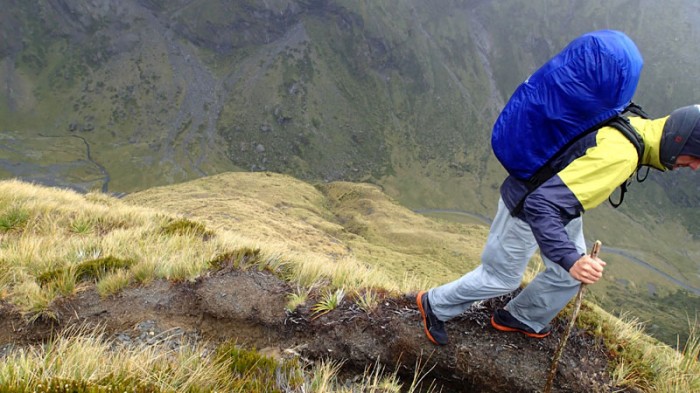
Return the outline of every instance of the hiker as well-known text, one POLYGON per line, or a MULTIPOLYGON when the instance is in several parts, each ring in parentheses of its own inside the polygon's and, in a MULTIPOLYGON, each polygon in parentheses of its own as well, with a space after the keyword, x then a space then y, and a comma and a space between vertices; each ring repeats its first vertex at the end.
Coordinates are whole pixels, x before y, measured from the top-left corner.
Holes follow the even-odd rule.
POLYGON ((620 201, 615 206, 622 202, 628 179, 643 166, 663 171, 686 167, 696 170, 700 165, 700 106, 683 106, 664 118, 651 119, 637 106, 631 103, 643 65, 642 57, 633 41, 621 31, 601 30, 581 35, 529 77, 516 89, 494 125, 492 136, 492 149, 509 174, 501 186, 497 212, 481 257, 481 265, 457 280, 418 294, 416 300, 428 339, 436 345, 446 345, 447 337, 444 323, 465 311, 474 302, 508 294, 519 287, 528 262, 538 247, 546 268, 502 309, 497 309, 491 317, 491 325, 499 331, 518 332, 534 338, 544 338, 552 332, 549 323, 566 305, 583 284, 593 284, 601 278, 606 264, 601 258, 587 256, 582 225, 582 214, 608 199, 617 187, 621 187, 620 201), (628 118, 621 116, 627 112, 634 114, 628 118))
MULTIPOLYGON (((627 180, 637 169, 637 153, 632 143, 615 128, 606 126, 573 143, 560 157, 562 169, 526 197, 521 210, 516 216, 510 215, 527 189, 522 182, 511 175, 507 177, 501 186, 497 212, 481 257, 481 265, 455 281, 418 293, 416 301, 422 317, 425 333, 430 341, 437 345, 447 345, 448 338, 444 323, 468 309, 473 302, 504 295, 518 288, 529 260, 539 245, 546 270, 540 273, 514 298, 502 309, 497 309, 491 319, 492 326, 499 331, 519 332, 533 338, 543 338, 550 334, 551 328, 550 322, 577 292, 581 283, 592 284, 601 279, 606 262, 587 255, 582 226, 582 214, 606 200, 618 186, 627 180)), ((631 124, 642 137, 645 145, 641 164, 663 171, 686 167, 696 171, 700 166, 700 104, 677 109, 668 116, 657 119, 629 118, 631 124)))

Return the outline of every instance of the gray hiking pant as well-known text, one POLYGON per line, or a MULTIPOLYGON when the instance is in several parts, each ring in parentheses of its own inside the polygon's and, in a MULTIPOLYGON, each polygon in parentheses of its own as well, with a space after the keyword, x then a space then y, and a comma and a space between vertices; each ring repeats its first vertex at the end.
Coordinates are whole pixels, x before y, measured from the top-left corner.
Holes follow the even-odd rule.
MULTIPOLYGON (((503 201, 499 199, 498 210, 490 229, 487 241, 481 257, 481 265, 457 280, 432 289, 428 293, 429 304, 439 320, 446 321, 464 312, 473 302, 503 295, 513 291, 519 287, 528 262, 537 248, 537 244, 529 225, 522 220, 511 216, 503 201)), ((564 268, 543 256, 546 269, 540 273, 513 299, 504 307, 516 318, 538 332, 551 321, 579 290, 580 282, 572 277, 564 268)), ((582 254, 586 252, 581 216, 571 221, 565 228, 570 238, 582 254)))

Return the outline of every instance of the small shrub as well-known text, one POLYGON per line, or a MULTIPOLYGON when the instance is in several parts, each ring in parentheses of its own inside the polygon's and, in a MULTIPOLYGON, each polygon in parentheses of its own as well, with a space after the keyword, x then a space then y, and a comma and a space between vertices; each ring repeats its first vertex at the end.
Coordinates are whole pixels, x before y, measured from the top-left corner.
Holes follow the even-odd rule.
POLYGON ((10 208, 9 210, 0 215, 0 232, 20 231, 24 229, 28 221, 30 216, 29 212, 21 208, 15 206, 10 208))
POLYGON ((45 272, 36 277, 36 282, 43 288, 49 287, 53 288, 62 295, 67 296, 73 294, 76 286, 77 280, 75 273, 72 269, 57 268, 45 272))
POLYGON ((76 270, 76 277, 80 280, 94 279, 103 277, 105 274, 122 269, 127 269, 136 263, 135 261, 130 259, 121 259, 110 256, 99 258, 86 261, 79 264, 76 270))
POLYGON ((254 350, 249 350, 237 347, 238 346, 231 346, 227 348, 226 356, 228 356, 231 362, 230 365, 230 370, 237 375, 241 376, 253 374, 261 376, 273 376, 278 363, 273 359, 262 355, 254 350))
POLYGON ((177 219, 177 220, 170 222, 161 228, 161 234, 172 235, 177 235, 181 236, 186 235, 191 235, 203 238, 206 241, 215 235, 202 224, 185 219, 177 219))
POLYGON ((234 377, 237 390, 249 392, 269 392, 280 391, 274 385, 276 371, 278 367, 277 362, 273 359, 262 355, 256 351, 241 348, 232 343, 228 343, 218 347, 216 361, 220 363, 225 361, 234 377))
POLYGON ((130 259, 120 259, 109 255, 108 257, 93 259, 82 262, 75 267, 71 268, 58 268, 46 271, 36 277, 36 282, 43 288, 52 288, 63 295, 71 295, 77 282, 89 280, 107 278, 104 282, 98 283, 98 291, 104 296, 115 293, 129 284, 131 279, 129 274, 124 271, 136 263, 130 259))
POLYGON ((44 286, 58 279, 62 275, 64 274, 64 270, 59 268, 60 269, 53 269, 42 273, 38 276, 36 278, 37 283, 41 286, 44 286))
POLYGON ((260 262, 260 249, 255 249, 247 247, 244 247, 239 249, 221 254, 212 259, 209 263, 214 269, 222 269, 226 267, 240 268, 242 266, 255 264, 260 262))
POLYGON ((232 374, 233 383, 232 390, 236 391, 257 393, 299 391, 305 382, 304 369, 297 358, 278 361, 270 357, 265 356, 254 350, 244 349, 234 343, 229 342, 221 345, 217 350, 215 362, 227 365, 232 374))

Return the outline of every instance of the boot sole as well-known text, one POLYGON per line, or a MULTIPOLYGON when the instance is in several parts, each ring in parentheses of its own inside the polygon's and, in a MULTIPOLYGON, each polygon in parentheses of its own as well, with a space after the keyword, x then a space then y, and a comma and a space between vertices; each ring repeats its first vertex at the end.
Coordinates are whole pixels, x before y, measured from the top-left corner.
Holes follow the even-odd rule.
POLYGON ((537 333, 529 332, 524 330, 503 325, 498 324, 495 320, 493 315, 491 318, 491 325, 497 330, 505 332, 518 332, 532 338, 544 338, 550 335, 551 331, 544 333, 537 333))
POLYGON ((416 302, 419 310, 421 314, 424 330, 425 333, 427 337, 432 343, 436 345, 440 345, 432 336, 429 331, 427 326, 426 313, 422 305, 422 296, 427 293, 425 291, 421 291, 417 294, 416 298, 416 302))

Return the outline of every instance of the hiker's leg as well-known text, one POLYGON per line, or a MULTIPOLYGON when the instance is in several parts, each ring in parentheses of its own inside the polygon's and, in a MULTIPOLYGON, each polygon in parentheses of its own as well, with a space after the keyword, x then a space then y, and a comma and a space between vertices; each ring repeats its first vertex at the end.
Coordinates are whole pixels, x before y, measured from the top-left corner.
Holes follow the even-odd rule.
MULTIPOLYGON (((546 269, 542 272, 516 297, 507 304, 506 309, 516 318, 538 332, 550 322, 578 291, 580 282, 572 277, 565 269, 547 258, 543 257, 546 269)), ((584 238, 581 218, 576 218, 565 227, 569 237, 575 244, 579 252, 586 253, 586 248, 584 238)))
POLYGON ((510 292, 518 288, 528 262, 537 247, 536 242, 528 224, 520 219, 511 216, 505 204, 500 199, 497 213, 491 226, 489 235, 481 257, 481 265, 469 273, 454 281, 430 290, 428 294, 428 298, 433 311, 439 320, 446 321, 462 313, 475 301, 496 297, 510 292))

